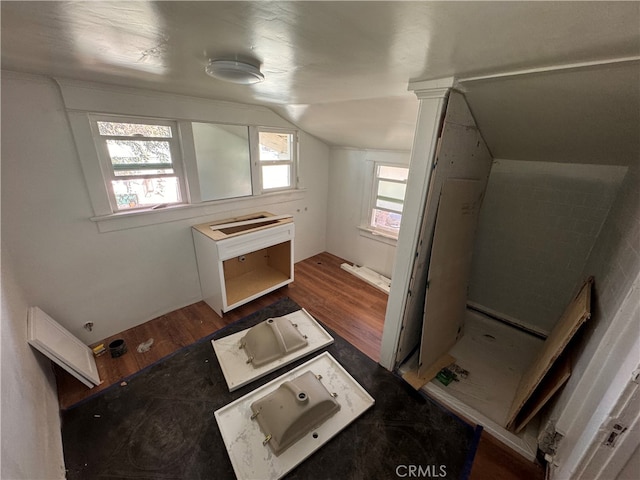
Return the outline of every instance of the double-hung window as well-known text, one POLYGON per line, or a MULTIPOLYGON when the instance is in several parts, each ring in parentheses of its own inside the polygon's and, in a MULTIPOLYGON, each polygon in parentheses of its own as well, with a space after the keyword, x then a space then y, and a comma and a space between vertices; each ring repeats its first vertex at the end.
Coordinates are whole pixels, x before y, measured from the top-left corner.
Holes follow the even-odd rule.
POLYGON ((258 131, 258 154, 262 192, 290 189, 295 185, 297 148, 296 132, 290 130, 286 131, 282 130, 275 130, 260 128, 258 131))
POLYGON ((394 165, 375 163, 371 194, 370 207, 368 211, 368 228, 373 232, 397 239, 400 227, 409 168, 394 165))
POLYGON ((103 116, 91 116, 91 124, 111 205, 113 211, 119 211, 182 203, 185 190, 176 123, 167 121, 103 116))

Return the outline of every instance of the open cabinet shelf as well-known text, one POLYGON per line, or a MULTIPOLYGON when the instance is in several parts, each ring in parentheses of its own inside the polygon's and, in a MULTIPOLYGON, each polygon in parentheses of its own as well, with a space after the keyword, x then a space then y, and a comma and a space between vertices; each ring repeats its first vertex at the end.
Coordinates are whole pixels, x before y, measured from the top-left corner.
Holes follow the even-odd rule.
POLYGON ((291 242, 286 242, 241 256, 244 260, 241 263, 237 257, 223 261, 224 277, 224 283, 229 309, 240 304, 246 299, 260 294, 268 289, 277 288, 290 282, 291 278, 289 266, 291 262, 290 256, 291 248, 291 242))
POLYGON ((291 218, 275 217, 268 213, 261 213, 253 216, 231 219, 211 224, 195 225, 192 230, 203 300, 213 308, 219 315, 283 286, 293 282, 293 251, 294 225, 291 218), (256 221, 260 223, 246 223, 256 221))

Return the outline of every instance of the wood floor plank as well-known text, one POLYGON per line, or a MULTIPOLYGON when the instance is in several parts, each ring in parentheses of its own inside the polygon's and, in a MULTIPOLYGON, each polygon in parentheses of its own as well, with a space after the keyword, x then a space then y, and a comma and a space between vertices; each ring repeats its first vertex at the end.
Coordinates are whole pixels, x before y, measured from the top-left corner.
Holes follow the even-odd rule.
MULTIPOLYGON (((293 283, 219 316, 206 303, 201 301, 169 313, 97 343, 106 343, 116 338, 124 338, 130 351, 120 358, 112 359, 108 353, 96 359, 103 384, 90 390, 66 372, 56 367, 56 375, 60 405, 64 409, 160 360, 164 356, 212 333, 227 325, 285 297, 291 298, 319 321, 334 331, 375 361, 379 361, 381 340, 388 296, 374 287, 339 267, 345 260, 325 252, 295 264, 295 279, 293 283), (153 337, 155 342, 149 352, 140 354, 136 350, 137 345, 153 337)), ((541 480, 545 477, 542 467, 528 462, 483 432, 471 474, 471 480, 495 479, 510 480, 530 479, 541 480)))

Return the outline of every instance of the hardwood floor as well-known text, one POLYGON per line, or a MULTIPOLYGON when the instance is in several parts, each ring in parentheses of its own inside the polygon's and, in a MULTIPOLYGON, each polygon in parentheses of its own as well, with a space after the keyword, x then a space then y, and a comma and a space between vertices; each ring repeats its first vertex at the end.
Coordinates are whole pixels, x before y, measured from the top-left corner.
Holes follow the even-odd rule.
MULTIPOLYGON (((284 297, 289 297, 315 317, 375 361, 379 361, 380 347, 387 300, 387 295, 340 268, 344 260, 328 253, 323 253, 295 264, 295 281, 287 287, 282 288, 227 313, 221 318, 205 302, 199 302, 167 314, 98 342, 106 345, 116 338, 124 339, 128 347, 128 353, 116 359, 111 358, 108 352, 96 359, 99 373, 103 383, 99 386, 89 389, 61 369, 56 368, 60 407, 65 409, 149 366, 175 351, 196 341, 235 321, 284 297), (138 353, 135 347, 151 338, 155 340, 149 352, 138 353)), ((527 461, 483 432, 470 477, 473 480, 493 479, 502 480, 544 479, 544 472, 541 466, 527 461)))

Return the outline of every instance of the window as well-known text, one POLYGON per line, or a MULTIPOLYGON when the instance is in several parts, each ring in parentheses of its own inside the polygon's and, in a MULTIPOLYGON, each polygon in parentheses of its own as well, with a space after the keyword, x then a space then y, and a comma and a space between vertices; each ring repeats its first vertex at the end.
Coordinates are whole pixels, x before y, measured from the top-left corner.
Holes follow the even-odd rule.
POLYGON ((99 155, 111 205, 113 211, 129 210, 183 202, 184 182, 179 154, 176 123, 125 118, 91 116, 91 120, 94 137, 99 155))
POLYGON ((399 231, 409 169, 405 167, 376 163, 374 167, 374 172, 372 186, 372 195, 368 212, 368 229, 376 233, 388 236, 397 239, 399 231))
POLYGON ((156 219, 185 217, 178 210, 201 208, 209 212, 224 209, 224 205, 239 199, 245 199, 252 205, 265 205, 272 200, 259 198, 267 194, 276 194, 297 190, 297 134, 295 130, 252 126, 245 124, 227 124, 168 118, 160 118, 91 113, 80 110, 67 110, 70 120, 94 212, 94 219, 104 231, 117 228, 116 224, 125 226, 157 223, 151 218, 144 220, 140 214, 161 209, 174 214, 154 215, 156 219))
POLYGON ((260 174, 262 191, 271 191, 291 188, 294 184, 296 159, 297 155, 297 145, 295 132, 260 129, 258 132, 258 153, 260 169, 260 174))

